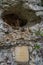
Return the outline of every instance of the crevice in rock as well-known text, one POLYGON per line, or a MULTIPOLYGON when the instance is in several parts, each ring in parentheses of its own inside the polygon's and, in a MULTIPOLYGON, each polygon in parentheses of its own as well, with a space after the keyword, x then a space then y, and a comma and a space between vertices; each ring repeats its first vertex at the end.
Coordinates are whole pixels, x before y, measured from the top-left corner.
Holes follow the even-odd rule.
POLYGON ((10 14, 3 14, 2 17, 3 21, 7 23, 12 26, 17 27, 22 27, 26 25, 27 24, 27 20, 25 19, 23 19, 17 15, 13 13, 8 13, 10 14))

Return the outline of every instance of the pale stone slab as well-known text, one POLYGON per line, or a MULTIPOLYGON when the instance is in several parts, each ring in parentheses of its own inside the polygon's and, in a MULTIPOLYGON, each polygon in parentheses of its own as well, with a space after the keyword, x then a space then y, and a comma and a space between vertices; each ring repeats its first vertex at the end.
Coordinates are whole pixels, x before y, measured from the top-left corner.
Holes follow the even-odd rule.
POLYGON ((28 46, 22 46, 18 47, 19 46, 15 47, 15 60, 18 62, 28 62, 29 61, 29 57, 28 46))

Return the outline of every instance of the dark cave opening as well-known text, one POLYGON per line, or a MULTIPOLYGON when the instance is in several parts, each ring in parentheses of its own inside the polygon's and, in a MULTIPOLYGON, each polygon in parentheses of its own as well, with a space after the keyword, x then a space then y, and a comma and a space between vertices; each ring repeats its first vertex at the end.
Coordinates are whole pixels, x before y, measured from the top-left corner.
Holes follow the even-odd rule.
POLYGON ((16 27, 22 27, 26 25, 27 24, 27 20, 25 19, 23 19, 17 15, 13 13, 9 13, 11 14, 6 14, 2 16, 4 22, 8 23, 8 24, 13 26, 16 27))

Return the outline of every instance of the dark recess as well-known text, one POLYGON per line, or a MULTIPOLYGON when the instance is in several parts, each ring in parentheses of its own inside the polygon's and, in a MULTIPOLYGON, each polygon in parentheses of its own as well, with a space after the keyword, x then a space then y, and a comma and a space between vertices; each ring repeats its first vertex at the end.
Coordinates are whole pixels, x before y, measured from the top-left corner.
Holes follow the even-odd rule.
POLYGON ((22 18, 17 15, 13 13, 11 13, 9 14, 2 15, 2 17, 4 21, 5 22, 9 24, 9 25, 13 25, 15 27, 22 27, 26 25, 27 21, 26 19, 20 19, 22 18))

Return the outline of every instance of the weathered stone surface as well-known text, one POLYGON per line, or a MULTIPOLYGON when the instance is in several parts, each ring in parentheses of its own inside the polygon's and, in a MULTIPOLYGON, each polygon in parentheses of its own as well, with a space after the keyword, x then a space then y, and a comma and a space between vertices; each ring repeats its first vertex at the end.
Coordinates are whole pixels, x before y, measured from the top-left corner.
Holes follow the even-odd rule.
MULTIPOLYGON (((42 58, 43 57, 43 37, 39 39, 39 37, 35 35, 35 31, 38 31, 40 27, 40 32, 42 33, 43 32, 43 21, 41 21, 42 23, 33 26, 28 28, 28 26, 27 27, 23 27, 23 28, 17 28, 15 29, 15 28, 13 29, 14 28, 9 25, 7 23, 3 23, 3 20, 0 18, 0 65, 43 65, 43 58, 42 58), (36 44, 36 42, 37 42, 37 44, 39 44, 41 46, 41 49, 38 50, 37 52, 34 48, 34 51, 33 50, 34 45, 36 44), (22 59, 20 59, 18 60, 18 57, 17 57, 18 55, 17 54, 20 54, 19 58, 22 58, 22 59), (29 62, 25 64, 21 63, 22 61, 24 61, 24 63, 27 62, 29 60, 29 62), (15 61, 19 61, 21 64, 19 64, 16 62, 15 61), (20 53, 22 53, 24 56, 21 56, 21 54, 20 53), (23 48, 21 48, 19 49, 19 47, 22 47, 23 46, 23 48), (37 39, 39 39, 38 42, 37 42, 37 39), (17 50, 19 50, 20 51, 20 53, 17 50), (27 50, 29 53, 27 53, 27 50), (28 46, 28 48, 26 48, 28 46), (22 49, 24 50, 22 51, 22 49), (30 57, 28 58, 28 56, 30 57), (17 58, 17 60, 15 58, 17 58), (25 47, 25 50, 24 47, 25 47), (17 50, 14 49, 17 49, 17 50), (14 55, 17 55, 17 56, 14 55), (23 29, 24 28, 24 30, 23 29), (26 50, 26 49, 28 49, 26 50), (26 53, 24 54, 24 53, 26 53), (42 39, 42 40, 41 39, 42 39), (40 40, 40 41, 39 41, 40 40), (3 47, 4 47, 4 48, 3 47), (7 47, 7 48, 6 48, 7 47), (2 48, 3 48, 3 49, 2 48), (22 51, 22 52, 21 52, 22 51), (15 53, 16 52, 16 53, 15 53), (26 56, 26 57, 25 56, 26 56), (24 58, 24 59, 23 58, 24 58), (23 60, 22 59, 23 59, 23 60)), ((1 11, 0 16, 1 16, 2 11, 1 11)), ((28 18, 29 20, 31 19, 31 16, 30 16, 30 19, 28 18)), ((33 18, 32 18, 32 21, 34 17, 32 16, 33 18)), ((5 5, 6 8, 6 5, 5 5)))

